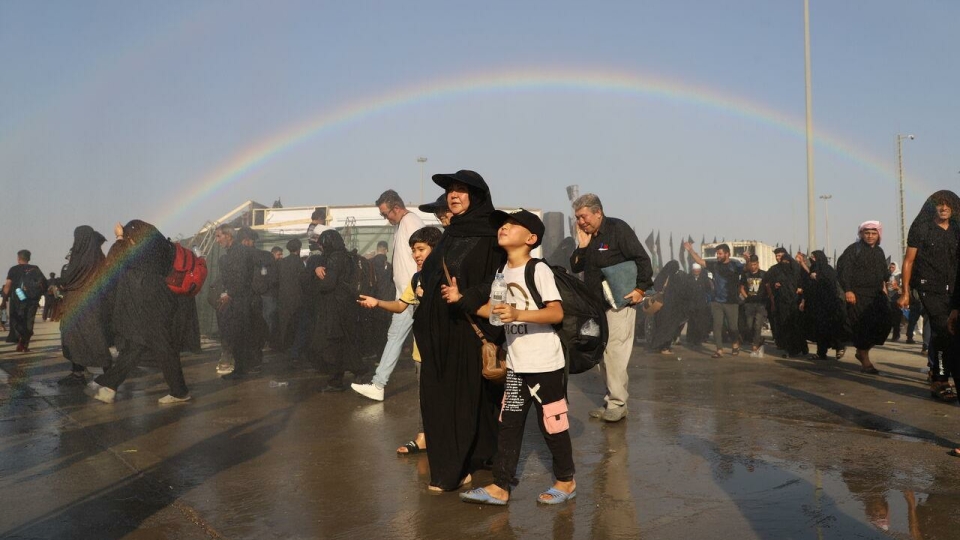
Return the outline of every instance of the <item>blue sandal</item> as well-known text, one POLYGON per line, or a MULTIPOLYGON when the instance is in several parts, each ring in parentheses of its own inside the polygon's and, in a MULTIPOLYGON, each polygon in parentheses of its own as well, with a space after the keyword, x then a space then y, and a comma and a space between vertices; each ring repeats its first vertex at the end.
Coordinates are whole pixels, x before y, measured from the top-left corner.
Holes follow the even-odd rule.
POLYGON ((541 504, 554 505, 563 503, 576 497, 576 490, 569 493, 566 493, 555 488, 552 487, 538 496, 537 502, 541 504), (552 498, 546 499, 542 498, 544 495, 548 495, 552 498))
POLYGON ((472 503, 485 504, 499 506, 506 506, 509 501, 498 499, 489 494, 483 487, 459 493, 460 498, 463 502, 472 503))

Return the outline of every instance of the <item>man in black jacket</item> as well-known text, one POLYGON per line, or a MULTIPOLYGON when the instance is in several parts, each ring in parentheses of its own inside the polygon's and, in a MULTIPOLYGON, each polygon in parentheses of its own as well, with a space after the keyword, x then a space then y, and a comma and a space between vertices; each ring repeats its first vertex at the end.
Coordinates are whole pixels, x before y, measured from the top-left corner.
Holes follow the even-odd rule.
POLYGON ((29 264, 32 253, 28 250, 20 250, 17 254, 17 264, 9 269, 3 288, 3 296, 9 299, 10 332, 5 342, 17 344, 17 352, 29 352, 29 342, 33 335, 34 324, 39 304, 39 300, 48 287, 48 283, 42 272, 37 266, 29 264))
POLYGON ((252 285, 255 266, 258 267, 254 250, 235 241, 233 229, 229 224, 223 224, 216 229, 216 239, 224 251, 219 260, 220 278, 223 289, 217 304, 218 325, 220 329, 224 348, 231 352, 235 360, 235 366, 233 371, 221 377, 227 380, 243 379, 255 363, 254 351, 255 337, 251 327, 254 296, 252 285))
POLYGON ((650 259, 632 228, 622 220, 604 216, 601 200, 595 194, 585 194, 574 201, 573 207, 578 227, 578 247, 570 257, 572 272, 584 272, 584 282, 598 297, 603 298, 603 274, 601 269, 632 260, 637 266, 636 287, 624 297, 630 303, 618 309, 610 308, 606 311, 609 330, 608 341, 600 367, 606 381, 607 391, 605 407, 591 411, 590 416, 609 422, 617 422, 627 415, 628 384, 629 380, 627 369, 633 346, 636 315, 635 305, 643 299, 645 291, 653 285, 650 259))

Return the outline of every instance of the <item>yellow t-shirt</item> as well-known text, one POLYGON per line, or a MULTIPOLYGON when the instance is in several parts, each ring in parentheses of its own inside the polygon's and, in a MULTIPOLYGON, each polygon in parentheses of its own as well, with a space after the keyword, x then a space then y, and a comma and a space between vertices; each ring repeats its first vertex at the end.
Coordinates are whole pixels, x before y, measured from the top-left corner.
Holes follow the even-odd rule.
MULTIPOLYGON (((419 305, 419 300, 411 284, 408 284, 398 300, 414 308, 419 305)), ((421 357, 414 338, 412 356, 413 360, 417 362, 421 362, 421 357)))

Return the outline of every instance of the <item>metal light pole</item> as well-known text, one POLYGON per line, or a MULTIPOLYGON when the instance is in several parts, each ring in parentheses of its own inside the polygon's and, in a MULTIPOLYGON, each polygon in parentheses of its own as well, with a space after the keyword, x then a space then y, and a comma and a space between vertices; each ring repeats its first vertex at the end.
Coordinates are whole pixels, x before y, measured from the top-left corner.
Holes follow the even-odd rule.
POLYGON ((815 205, 814 171, 813 166, 813 134, 812 111, 811 76, 809 16, 809 0, 804 0, 804 38, 805 60, 805 85, 806 107, 806 143, 807 177, 808 217, 808 246, 816 246, 815 205))
POLYGON ((906 248, 907 234, 904 213, 904 186, 903 177, 902 154, 902 139, 914 140, 915 136, 911 134, 905 136, 898 133, 897 138, 898 170, 899 182, 899 201, 900 239, 900 253, 902 258, 905 258, 906 248))
POLYGON ((420 204, 424 204, 424 186, 423 182, 424 172, 424 163, 427 162, 427 158, 422 156, 417 158, 417 161, 420 165, 420 204))
POLYGON ((826 253, 829 254, 830 252, 830 242, 829 227, 828 206, 828 202, 832 197, 832 195, 821 195, 819 198, 824 201, 825 217, 825 224, 826 246, 826 253))

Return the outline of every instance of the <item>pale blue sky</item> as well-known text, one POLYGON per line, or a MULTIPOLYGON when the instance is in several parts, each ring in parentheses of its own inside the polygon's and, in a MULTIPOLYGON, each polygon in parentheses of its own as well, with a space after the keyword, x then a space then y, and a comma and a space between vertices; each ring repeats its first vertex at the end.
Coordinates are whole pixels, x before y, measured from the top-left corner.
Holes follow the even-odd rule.
MULTIPOLYGON (((166 235, 188 234, 247 199, 296 205, 371 203, 382 190, 392 186, 411 202, 419 200, 419 155, 427 156, 426 174, 472 168, 489 180, 496 204, 568 211, 563 187, 573 182, 600 195, 610 215, 628 219, 643 237, 653 228, 669 233, 757 239, 770 243, 806 244, 806 195, 802 1, 520 2, 453 3, 449 2, 27 2, 0 1, 0 185, 8 202, 1 214, 0 262, 12 264, 17 248, 30 248, 44 271, 58 270, 76 225, 89 224, 108 235, 113 222, 139 218, 158 222, 166 235), (702 89, 706 104, 646 93, 608 92, 546 86, 415 99, 318 133, 273 156, 172 217, 172 203, 245 149, 323 113, 434 81, 509 70, 581 73, 602 70, 702 89), (778 112, 799 122, 800 133, 718 106, 721 95, 778 112)), ((960 84, 960 3, 944 1, 831 2, 811 0, 814 123, 816 131, 858 152, 854 157, 823 143, 815 147, 817 194, 830 193, 831 248, 851 242, 858 222, 879 218, 885 222, 884 247, 897 251, 896 133, 918 135, 904 145, 908 222, 926 195, 939 188, 956 188, 960 179, 960 111, 954 99, 960 84)), ((819 244, 824 245, 823 204, 817 206, 819 244)), ((428 200, 438 192, 427 179, 428 200)))

